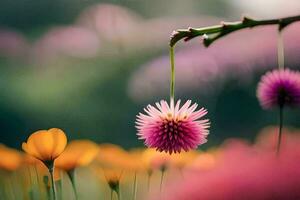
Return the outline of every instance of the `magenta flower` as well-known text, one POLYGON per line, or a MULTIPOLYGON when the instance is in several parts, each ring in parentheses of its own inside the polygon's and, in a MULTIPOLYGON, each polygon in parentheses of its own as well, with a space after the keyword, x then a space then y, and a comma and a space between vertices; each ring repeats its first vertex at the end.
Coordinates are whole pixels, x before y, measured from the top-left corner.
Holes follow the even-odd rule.
POLYGON ((268 72, 262 77, 257 90, 257 96, 262 107, 266 109, 270 109, 277 106, 281 107, 286 106, 300 106, 300 74, 298 71, 294 71, 287 69, 282 69, 280 70, 275 70, 268 72))
POLYGON ((144 110, 148 115, 140 113, 137 117, 136 123, 139 139, 145 140, 145 145, 152 148, 156 148, 160 152, 179 153, 183 150, 186 151, 197 148, 197 146, 207 142, 206 138, 209 133, 208 129, 210 124, 208 119, 200 120, 198 119, 207 114, 206 109, 202 108, 197 111, 195 111, 198 105, 196 103, 191 106, 191 100, 188 100, 180 109, 180 99, 174 107, 174 102, 171 101, 170 107, 166 101, 161 100, 161 102, 156 104, 157 109, 149 104, 144 110))

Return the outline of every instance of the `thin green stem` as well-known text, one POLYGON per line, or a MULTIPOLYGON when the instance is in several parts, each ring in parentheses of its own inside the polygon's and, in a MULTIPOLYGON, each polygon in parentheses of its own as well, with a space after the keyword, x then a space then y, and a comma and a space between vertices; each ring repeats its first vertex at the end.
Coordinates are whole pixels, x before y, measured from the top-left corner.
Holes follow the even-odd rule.
POLYGON ((76 187, 76 180, 75 180, 76 178, 75 169, 73 169, 67 172, 67 173, 70 179, 74 193, 75 197, 76 200, 78 199, 78 193, 76 187))
POLYGON ((255 27, 258 26, 273 25, 277 24, 280 31, 293 22, 300 21, 300 15, 290 17, 280 18, 265 20, 257 20, 247 17, 243 17, 242 21, 232 22, 223 22, 219 25, 212 26, 200 28, 196 28, 180 29, 173 31, 170 41, 170 46, 174 46, 178 41, 182 40, 187 41, 199 36, 206 36, 202 39, 204 40, 204 44, 207 48, 211 44, 218 39, 223 37, 231 33, 242 29, 255 27))
POLYGON ((113 189, 111 189, 110 194, 110 200, 113 200, 113 189))
POLYGON ((165 173, 165 169, 161 169, 161 173, 160 184, 160 195, 162 195, 163 183, 163 181, 165 173))
POLYGON ((283 42, 282 31, 279 30, 278 33, 278 39, 277 52, 278 64, 278 68, 280 69, 284 69, 285 65, 284 67, 285 64, 283 63, 285 63, 284 58, 284 46, 283 42))
POLYGON ((119 200, 121 200, 121 196, 120 192, 119 187, 114 191, 116 191, 118 199, 119 200))
POLYGON ((133 190, 133 200, 136 200, 137 192, 137 172, 135 172, 134 175, 133 190))
POLYGON ((283 119, 283 106, 280 106, 279 111, 279 130, 278 137, 277 146, 276 155, 279 156, 281 144, 282 136, 283 119))
POLYGON ((150 190, 150 185, 152 174, 153 173, 152 170, 149 170, 147 174, 147 190, 148 194, 150 190))
POLYGON ((13 179, 13 172, 9 174, 7 178, 7 180, 8 184, 7 182, 9 192, 10 194, 11 199, 13 200, 17 199, 15 195, 15 191, 14 186, 15 185, 13 179))
POLYGON ((170 87, 170 101, 174 101, 175 99, 175 68, 174 53, 174 46, 171 46, 170 49, 170 56, 171 72, 170 87))
POLYGON ((62 169, 60 172, 60 180, 59 184, 60 192, 60 199, 63 199, 63 192, 64 178, 64 174, 62 169))
POLYGON ((52 165, 49 166, 48 170, 49 170, 51 182, 52 190, 53 199, 56 200, 57 200, 57 195, 55 183, 54 176, 54 167, 55 169, 53 162, 52 165))

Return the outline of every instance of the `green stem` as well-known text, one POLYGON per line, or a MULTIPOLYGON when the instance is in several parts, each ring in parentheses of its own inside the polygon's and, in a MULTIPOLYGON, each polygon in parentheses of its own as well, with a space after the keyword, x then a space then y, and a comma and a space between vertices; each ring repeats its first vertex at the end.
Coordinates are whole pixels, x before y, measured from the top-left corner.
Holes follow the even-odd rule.
POLYGON ((165 171, 164 167, 162 170, 161 168, 161 172, 160 185, 160 196, 162 194, 163 182, 165 171))
POLYGON ((119 200, 121 200, 121 197, 119 185, 118 185, 115 191, 116 191, 118 199, 119 200))
POLYGON ((279 29, 278 34, 278 39, 277 52, 278 64, 278 68, 280 69, 284 69, 285 65, 284 67, 284 47, 282 33, 279 29))
POLYGON ((59 184, 60 190, 60 199, 63 199, 63 192, 64 178, 64 174, 62 170, 60 172, 60 180, 59 184))
POLYGON ((54 167, 55 169, 54 164, 54 162, 51 162, 48 166, 48 168, 50 175, 52 189, 53 199, 56 200, 57 200, 57 195, 55 183, 54 176, 54 167))
POLYGON ((282 138, 282 134, 283 120, 283 106, 280 106, 279 111, 279 128, 278 139, 277 146, 276 155, 279 156, 281 143, 282 138))
POLYGON ((134 175, 133 190, 133 200, 136 200, 137 192, 137 172, 135 172, 134 175))
POLYGON ((67 173, 70 179, 74 193, 75 197, 76 200, 78 199, 78 193, 76 188, 76 184, 75 177, 76 179, 75 175, 76 177, 75 170, 76 169, 73 169, 67 172, 67 173))
POLYGON ((174 46, 171 46, 170 49, 170 56, 171 72, 170 87, 170 101, 174 101, 175 95, 175 68, 174 53, 174 46))
POLYGON ((110 196, 110 200, 113 200, 113 189, 111 188, 110 196))
POLYGON ((149 194, 150 188, 150 183, 152 175, 152 170, 149 170, 147 174, 148 175, 147 178, 147 190, 149 194))
POLYGON ((255 20, 248 17, 243 17, 242 21, 232 22, 223 22, 219 25, 212 26, 200 28, 179 29, 173 32, 170 41, 170 47, 174 46, 177 42, 183 39, 187 41, 199 36, 204 36, 204 45, 207 47, 215 41, 220 38, 231 33, 242 29, 256 27, 256 26, 273 25, 277 24, 279 26, 279 30, 283 30, 287 26, 292 23, 300 20, 300 15, 289 17, 264 20, 255 20))
POLYGON ((10 194, 11 199, 13 200, 17 199, 15 195, 15 188, 14 190, 15 186, 13 185, 15 185, 13 181, 13 172, 9 174, 7 178, 7 180, 8 184, 7 182, 9 192, 10 194))

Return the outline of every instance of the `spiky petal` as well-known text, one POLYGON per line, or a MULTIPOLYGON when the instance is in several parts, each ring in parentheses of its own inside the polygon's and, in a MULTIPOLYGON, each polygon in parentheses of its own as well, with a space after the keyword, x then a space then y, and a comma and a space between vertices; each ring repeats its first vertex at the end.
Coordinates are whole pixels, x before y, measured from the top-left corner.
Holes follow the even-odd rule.
POLYGON ((164 100, 161 100, 160 103, 156 102, 156 107, 149 105, 144 110, 146 114, 140 113, 137 115, 136 126, 138 133, 139 139, 145 140, 145 145, 151 148, 155 148, 159 151, 164 151, 170 153, 180 153, 182 150, 187 151, 196 148, 207 141, 206 137, 209 133, 208 129, 210 124, 208 119, 198 120, 208 113, 204 107, 197 111, 195 111, 198 105, 196 103, 191 106, 191 100, 188 100, 180 109, 180 100, 177 101, 176 106, 172 100, 169 107, 168 103, 164 100))

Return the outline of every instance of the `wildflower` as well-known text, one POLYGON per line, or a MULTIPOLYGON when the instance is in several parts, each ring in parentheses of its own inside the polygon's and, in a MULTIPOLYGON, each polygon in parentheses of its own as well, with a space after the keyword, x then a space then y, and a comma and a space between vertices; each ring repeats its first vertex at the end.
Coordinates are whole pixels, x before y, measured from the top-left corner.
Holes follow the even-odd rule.
POLYGON ((66 171, 69 177, 72 184, 72 185, 76 199, 78 198, 78 195, 76 187, 75 178, 75 169, 76 167, 85 166, 91 163, 96 156, 97 156, 99 148, 98 145, 91 141, 87 140, 76 140, 69 143, 65 150, 55 162, 55 166, 66 171))
POLYGON ((14 171, 21 165, 22 161, 22 157, 21 153, 16 150, 5 146, 6 145, 0 144, 0 167, 1 169, 5 169, 7 171, 14 171))
POLYGON ((46 164, 49 162, 53 162, 64 150, 67 143, 67 139, 65 134, 62 130, 55 128, 51 128, 53 129, 45 130, 40 130, 35 132, 30 135, 27 141, 28 142, 23 142, 22 147, 23 150, 30 155, 40 160, 46 164))
POLYGON ((121 168, 122 170, 131 171, 136 171, 141 169, 142 168, 141 164, 137 158, 137 155, 129 153, 120 147, 116 145, 110 144, 102 144, 101 143, 100 148, 101 153, 99 154, 98 155, 96 160, 98 164, 105 168, 121 168))
POLYGON ((97 156, 99 149, 98 145, 91 141, 87 140, 77 140, 70 142, 67 146, 65 150, 55 162, 55 166, 66 171, 74 170, 76 167, 85 166, 92 162, 95 157, 97 156))
POLYGON ((177 168, 181 170, 187 165, 193 162, 194 162, 195 159, 198 158, 198 152, 194 151, 188 151, 190 152, 186 152, 179 154, 175 154, 171 155, 171 159, 170 162, 171 166, 177 168))
POLYGON ((63 152, 67 143, 67 139, 65 133, 61 130, 57 128, 53 128, 48 130, 43 130, 37 131, 31 134, 27 140, 27 142, 23 142, 22 147, 23 150, 28 154, 38 159, 43 162, 48 169, 50 175, 52 188, 52 192, 54 200, 58 199, 57 198, 56 195, 56 191, 54 173, 54 162, 57 157, 63 152))
POLYGON ((168 154, 164 152, 158 152, 153 148, 147 148, 149 149, 145 149, 141 156, 142 156, 142 161, 147 171, 153 171, 157 169, 160 169, 165 168, 169 166, 171 161, 171 156, 168 154))
POLYGON ((111 191, 111 200, 113 197, 113 192, 115 192, 117 194, 118 198, 118 200, 120 199, 120 181, 123 174, 123 170, 119 168, 114 167, 108 168, 104 168, 98 165, 93 165, 93 168, 92 168, 95 174, 99 177, 101 182, 104 181, 106 182, 111 191))
POLYGON ((191 149, 196 149, 198 145, 204 144, 207 140, 206 138, 209 133, 208 129, 209 127, 209 119, 201 120, 198 119, 207 114, 206 109, 202 108, 197 111, 195 111, 198 105, 196 103, 191 106, 191 102, 189 99, 180 109, 180 99, 174 107, 174 101, 171 101, 170 107, 166 101, 162 100, 160 103, 156 103, 157 108, 150 105, 144 110, 147 114, 147 115, 141 113, 137 116, 136 125, 138 132, 139 139, 145 140, 145 145, 151 148, 155 148, 160 152, 164 151, 170 154, 175 153, 180 153, 182 150, 187 151, 191 149))
POLYGON ((257 96, 262 107, 266 109, 270 109, 277 106, 279 107, 288 106, 300 106, 300 75, 298 71, 293 71, 288 69, 282 70, 274 70, 265 74, 262 78, 258 86, 257 92, 257 96))
POLYGON ((120 180, 122 175, 122 170, 116 169, 107 169, 104 171, 104 175, 107 182, 109 186, 112 190, 116 190, 117 193, 119 189, 120 180))

